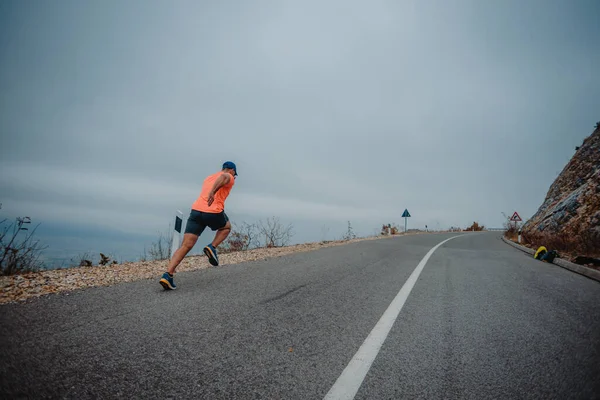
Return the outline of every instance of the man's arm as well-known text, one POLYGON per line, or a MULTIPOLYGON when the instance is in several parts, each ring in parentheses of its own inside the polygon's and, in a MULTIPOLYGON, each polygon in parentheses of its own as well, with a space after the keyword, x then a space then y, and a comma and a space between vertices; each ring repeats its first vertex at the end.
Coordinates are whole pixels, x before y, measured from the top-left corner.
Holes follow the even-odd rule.
POLYGON ((213 202, 215 193, 222 187, 230 182, 231 176, 230 174, 226 173, 222 173, 217 179, 214 184, 208 196, 208 206, 210 206, 213 202))

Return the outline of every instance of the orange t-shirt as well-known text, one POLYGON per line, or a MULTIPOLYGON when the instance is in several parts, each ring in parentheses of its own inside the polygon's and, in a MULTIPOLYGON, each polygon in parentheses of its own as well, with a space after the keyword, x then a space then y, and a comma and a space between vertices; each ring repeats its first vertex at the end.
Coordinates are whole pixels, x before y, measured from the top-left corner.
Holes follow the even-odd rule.
POLYGON ((199 211, 211 213, 219 213, 224 210, 224 203, 234 185, 235 181, 234 177, 230 175, 231 178, 228 184, 221 187, 215 194, 213 203, 209 207, 207 203, 209 194, 214 185, 215 181, 225 172, 220 171, 205 178, 200 194, 192 206, 192 209, 199 211))

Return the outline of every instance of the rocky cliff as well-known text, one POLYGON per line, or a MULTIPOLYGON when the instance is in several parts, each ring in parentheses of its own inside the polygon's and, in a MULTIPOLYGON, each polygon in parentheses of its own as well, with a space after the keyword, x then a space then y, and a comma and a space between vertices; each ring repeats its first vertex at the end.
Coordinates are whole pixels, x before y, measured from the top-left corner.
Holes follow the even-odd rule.
POLYGON ((549 189, 544 202, 535 214, 526 223, 522 229, 524 235, 531 237, 543 235, 567 238, 573 238, 577 237, 589 242, 585 247, 589 248, 599 244, 598 252, 600 252, 600 121, 591 135, 587 137, 549 189))

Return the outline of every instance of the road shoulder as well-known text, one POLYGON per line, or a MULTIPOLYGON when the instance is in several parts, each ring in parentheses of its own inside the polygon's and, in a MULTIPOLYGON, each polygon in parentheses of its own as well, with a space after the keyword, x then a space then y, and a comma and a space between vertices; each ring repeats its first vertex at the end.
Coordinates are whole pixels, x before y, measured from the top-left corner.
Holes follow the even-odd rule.
MULTIPOLYGON (((595 270, 581 265, 576 264, 560 258, 556 258, 553 263, 554 264, 571 271, 587 277, 594 280, 600 282, 600 271, 595 270)), ((513 242, 509 240, 502 236, 502 240, 509 245, 518 249, 524 252, 533 256, 535 251, 526 247, 513 242)))

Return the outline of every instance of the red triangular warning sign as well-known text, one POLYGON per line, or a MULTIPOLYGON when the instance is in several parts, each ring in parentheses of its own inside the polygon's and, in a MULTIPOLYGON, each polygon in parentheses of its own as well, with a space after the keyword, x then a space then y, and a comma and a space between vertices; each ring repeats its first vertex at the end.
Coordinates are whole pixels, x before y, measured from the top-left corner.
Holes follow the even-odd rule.
POLYGON ((510 219, 512 221, 522 221, 522 220, 518 213, 515 211, 513 215, 510 219))

